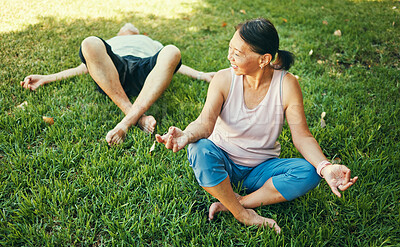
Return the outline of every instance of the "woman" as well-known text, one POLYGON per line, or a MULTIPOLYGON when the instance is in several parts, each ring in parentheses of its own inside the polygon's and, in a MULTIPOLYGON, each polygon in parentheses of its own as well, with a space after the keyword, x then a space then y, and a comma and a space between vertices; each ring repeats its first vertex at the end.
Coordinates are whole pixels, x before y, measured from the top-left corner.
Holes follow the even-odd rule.
POLYGON ((229 210, 236 219, 247 225, 269 226, 279 233, 280 229, 275 221, 258 215, 252 208, 292 200, 306 193, 317 186, 322 176, 327 181, 333 193, 340 197, 339 189, 344 191, 356 182, 357 177, 351 178, 349 169, 342 165, 331 165, 323 153, 320 147, 308 129, 304 112, 302 95, 298 80, 291 74, 286 72, 293 63, 293 56, 290 52, 279 50, 279 39, 276 29, 270 21, 260 18, 239 25, 229 44, 228 60, 231 64, 231 68, 219 71, 214 77, 209 86, 206 102, 200 116, 183 131, 175 127, 170 127, 168 133, 162 136, 156 135, 157 141, 176 152, 189 144, 188 157, 198 182, 205 190, 220 201, 210 205, 209 218, 212 219, 217 212, 229 210), (279 159, 280 146, 277 140, 281 132, 285 116, 289 125, 294 144, 305 159, 279 159), (240 196, 234 193, 232 186, 241 186, 248 195, 240 196))

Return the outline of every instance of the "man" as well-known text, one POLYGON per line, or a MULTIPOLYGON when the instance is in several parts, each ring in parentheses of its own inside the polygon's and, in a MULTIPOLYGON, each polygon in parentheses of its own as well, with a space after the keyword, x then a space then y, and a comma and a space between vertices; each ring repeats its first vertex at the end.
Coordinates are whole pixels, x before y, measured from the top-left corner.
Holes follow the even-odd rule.
POLYGON ((126 23, 116 36, 106 41, 98 37, 91 36, 83 40, 79 54, 82 62, 79 66, 49 75, 29 75, 20 83, 25 89, 35 90, 40 86, 51 82, 82 74, 89 73, 97 85, 100 92, 107 94, 116 105, 124 112, 125 116, 105 137, 109 145, 118 145, 123 141, 129 128, 136 124, 147 133, 152 133, 156 125, 155 117, 144 114, 161 95, 169 85, 175 71, 196 78, 210 82, 215 72, 203 73, 181 64, 181 57, 180 50, 172 45, 164 46, 160 43, 144 35, 140 35, 138 30, 132 23, 126 23), (138 96, 132 105, 129 96, 138 96))

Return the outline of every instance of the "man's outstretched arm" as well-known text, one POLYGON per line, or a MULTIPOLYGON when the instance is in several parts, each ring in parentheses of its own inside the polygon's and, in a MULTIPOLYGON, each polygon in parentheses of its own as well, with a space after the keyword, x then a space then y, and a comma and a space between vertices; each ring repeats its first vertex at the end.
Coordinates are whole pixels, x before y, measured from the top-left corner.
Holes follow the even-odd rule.
POLYGON ((208 82, 210 82, 216 72, 208 72, 206 73, 198 71, 192 68, 182 64, 178 72, 179 73, 186 75, 199 80, 204 80, 208 82))
POLYGON ((46 75, 30 75, 24 78, 24 80, 20 82, 21 86, 27 89, 34 90, 35 90, 40 86, 55 81, 64 79, 78 75, 89 73, 88 72, 86 65, 82 63, 78 66, 74 68, 68 69, 54 74, 46 75))

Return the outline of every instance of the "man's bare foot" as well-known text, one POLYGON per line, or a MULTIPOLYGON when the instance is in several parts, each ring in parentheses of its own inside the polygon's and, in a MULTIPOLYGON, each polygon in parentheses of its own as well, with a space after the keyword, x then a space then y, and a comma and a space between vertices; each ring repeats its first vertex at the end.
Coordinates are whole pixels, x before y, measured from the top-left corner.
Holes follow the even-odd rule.
POLYGON ((40 75, 30 75, 26 77, 23 79, 25 80, 20 82, 20 85, 25 88, 33 91, 37 89, 40 86, 47 83, 46 78, 46 76, 40 75))
POLYGON ((139 120, 137 126, 146 133, 151 134, 154 132, 156 124, 156 121, 154 117, 150 115, 146 116, 148 115, 143 114, 141 118, 139 120))
POLYGON ((266 226, 274 229, 276 233, 280 234, 281 230, 281 229, 278 225, 275 220, 268 218, 263 217, 257 214, 254 210, 250 209, 246 209, 247 213, 243 218, 239 219, 238 220, 244 224, 249 226, 253 225, 257 225, 259 227, 266 227, 266 226))
POLYGON ((115 128, 108 132, 107 136, 106 134, 106 139, 107 143, 111 146, 113 145, 117 145, 123 142, 125 138, 128 128, 125 128, 125 127, 118 124, 115 128))

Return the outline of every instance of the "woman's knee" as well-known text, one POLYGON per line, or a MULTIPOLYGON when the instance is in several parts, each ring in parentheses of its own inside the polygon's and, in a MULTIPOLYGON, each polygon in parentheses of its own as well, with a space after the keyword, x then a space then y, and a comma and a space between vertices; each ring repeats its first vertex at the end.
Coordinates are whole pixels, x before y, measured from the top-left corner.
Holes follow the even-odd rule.
POLYGON ((193 163, 197 163, 196 161, 200 159, 204 159, 209 154, 210 150, 214 149, 213 144, 210 140, 206 139, 201 139, 194 143, 190 143, 188 146, 188 158, 191 164, 193 163))
POLYGON ((195 143, 189 144, 188 149, 188 158, 191 166, 194 172, 195 177, 201 186, 206 187, 211 187, 216 185, 223 181, 228 175, 224 165, 225 161, 220 151, 210 140, 206 139, 201 139, 195 143))
POLYGON ((304 159, 296 159, 294 165, 284 174, 282 174, 273 178, 273 182, 275 186, 282 195, 289 201, 294 199, 305 194, 309 191, 315 188, 319 183, 321 179, 319 175, 317 174, 314 166, 304 159))

